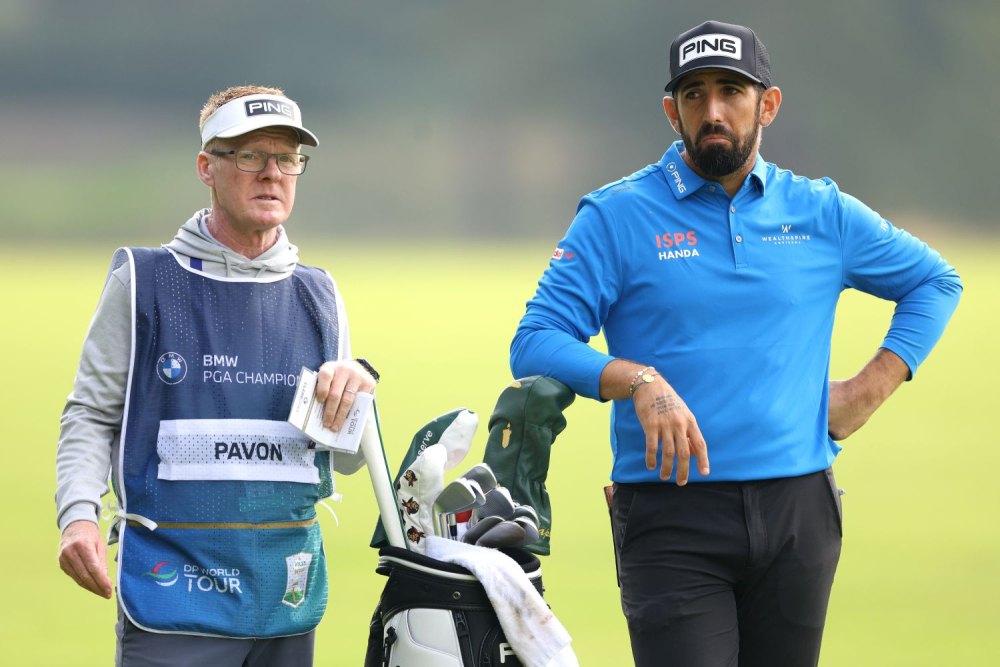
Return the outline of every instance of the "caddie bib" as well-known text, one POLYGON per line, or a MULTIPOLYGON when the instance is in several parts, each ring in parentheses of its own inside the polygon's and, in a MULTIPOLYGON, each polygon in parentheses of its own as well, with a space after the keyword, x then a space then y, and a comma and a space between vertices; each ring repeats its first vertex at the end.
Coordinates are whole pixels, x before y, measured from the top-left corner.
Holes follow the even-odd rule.
POLYGON ((325 610, 328 593, 325 556, 314 504, 334 491, 329 454, 309 448, 309 440, 286 422, 300 368, 315 368, 342 355, 338 293, 327 272, 299 265, 292 273, 265 280, 229 279, 206 275, 167 249, 120 249, 111 269, 128 260, 131 266, 132 354, 120 446, 113 457, 113 485, 120 507, 130 518, 119 525, 118 595, 124 611, 137 626, 150 631, 235 637, 276 637, 308 632, 318 624, 325 610))

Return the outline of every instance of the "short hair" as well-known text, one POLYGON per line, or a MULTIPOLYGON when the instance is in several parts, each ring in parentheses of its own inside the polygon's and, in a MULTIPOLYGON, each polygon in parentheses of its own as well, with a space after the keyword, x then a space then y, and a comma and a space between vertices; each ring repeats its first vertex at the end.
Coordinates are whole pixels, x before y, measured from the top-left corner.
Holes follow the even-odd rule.
MULTIPOLYGON (((286 97, 283 91, 278 88, 250 85, 245 85, 227 88, 212 95, 207 101, 200 112, 199 131, 203 130, 205 122, 214 112, 227 103, 239 98, 251 95, 264 94, 286 97)), ((210 150, 217 138, 213 138, 203 150, 210 150)))

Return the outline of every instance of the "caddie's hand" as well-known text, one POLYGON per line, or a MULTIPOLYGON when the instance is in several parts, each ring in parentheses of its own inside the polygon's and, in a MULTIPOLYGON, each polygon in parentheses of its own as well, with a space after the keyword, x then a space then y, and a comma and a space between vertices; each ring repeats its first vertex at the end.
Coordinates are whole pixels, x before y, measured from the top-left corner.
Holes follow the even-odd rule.
POLYGON ((371 393, 376 385, 376 380, 355 360, 325 362, 319 369, 315 393, 318 401, 325 402, 323 422, 325 426, 338 433, 346 420, 354 403, 356 394, 360 392, 371 393))
POLYGON ((106 546, 96 523, 80 519, 69 524, 62 534, 59 550, 59 562, 62 570, 84 589, 108 599, 112 598, 112 585, 107 573, 106 554, 106 546))
POLYGON ((706 443, 694 416, 680 397, 661 376, 656 376, 654 382, 641 384, 635 389, 633 397, 637 416, 646 436, 646 465, 649 470, 655 470, 657 452, 662 447, 660 478, 666 481, 673 473, 676 457, 676 481, 679 486, 685 485, 689 478, 690 458, 694 454, 699 472, 703 478, 709 474, 709 461, 706 443))

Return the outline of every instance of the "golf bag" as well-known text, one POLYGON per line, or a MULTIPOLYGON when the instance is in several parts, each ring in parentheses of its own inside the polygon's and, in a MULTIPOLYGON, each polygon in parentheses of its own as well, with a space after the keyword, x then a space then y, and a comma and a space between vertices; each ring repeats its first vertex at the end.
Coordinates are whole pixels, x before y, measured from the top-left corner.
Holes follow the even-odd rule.
MULTIPOLYGON (((376 572, 388 578, 371 623, 368 647, 364 667, 519 667, 523 665, 510 646, 484 589, 474 575, 464 568, 403 549, 389 546, 379 550, 380 559, 376 572)), ((540 563, 537 557, 522 549, 501 550, 519 564, 539 594, 543 592, 540 563)))

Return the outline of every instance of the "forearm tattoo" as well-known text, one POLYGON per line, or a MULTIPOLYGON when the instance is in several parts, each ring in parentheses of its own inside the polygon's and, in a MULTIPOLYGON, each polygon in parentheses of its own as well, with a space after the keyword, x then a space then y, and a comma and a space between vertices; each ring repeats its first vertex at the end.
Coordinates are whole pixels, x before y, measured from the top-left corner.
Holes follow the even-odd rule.
POLYGON ((658 396, 650 407, 656 410, 657 415, 663 415, 672 412, 681 410, 683 407, 683 402, 675 395, 667 395, 665 396, 658 396))

